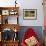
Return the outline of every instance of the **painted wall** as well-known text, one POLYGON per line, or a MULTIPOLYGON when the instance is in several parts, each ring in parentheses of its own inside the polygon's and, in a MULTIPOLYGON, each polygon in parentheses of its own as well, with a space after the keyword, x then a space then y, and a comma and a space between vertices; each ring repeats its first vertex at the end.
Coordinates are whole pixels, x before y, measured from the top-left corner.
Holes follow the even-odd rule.
POLYGON ((25 26, 42 26, 43 24, 43 11, 42 0, 24 0, 26 1, 21 0, 20 4, 21 8, 20 6, 20 11, 18 11, 22 13, 19 13, 21 18, 19 18, 20 20, 20 25, 25 26), (24 20, 23 17, 23 9, 37 9, 37 20, 24 20), (26 23, 26 24, 25 25, 25 23, 26 23))
POLYGON ((21 26, 19 34, 20 43, 24 35, 28 28, 32 28, 37 35, 38 38, 41 43, 43 43, 43 33, 42 26, 21 26))
MULTIPOLYGON (((19 16, 20 14, 19 18, 19 22, 20 26, 43 26, 43 9, 42 2, 44 1, 40 0, 20 0, 22 1, 18 0, 17 1, 18 5, 16 6, 19 6, 19 16), (23 9, 37 9, 37 20, 24 20, 23 17, 23 9), (26 23, 26 24, 25 25, 25 23, 26 23)), ((10 1, 6 0, 0 0, 0 6, 4 7, 5 5, 5 7, 9 6, 7 7, 11 6, 15 6, 15 5, 14 1, 16 0, 8 0, 10 1)), ((10 20, 10 19, 9 18, 9 20, 10 20)))

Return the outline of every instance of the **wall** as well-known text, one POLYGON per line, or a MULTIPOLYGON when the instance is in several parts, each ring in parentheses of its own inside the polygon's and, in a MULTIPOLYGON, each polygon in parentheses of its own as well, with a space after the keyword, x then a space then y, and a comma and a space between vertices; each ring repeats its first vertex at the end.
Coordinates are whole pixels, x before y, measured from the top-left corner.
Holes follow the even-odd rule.
POLYGON ((43 11, 42 0, 24 0, 26 1, 21 0, 20 3, 20 12, 19 10, 20 14, 21 19, 20 17, 19 20, 20 18, 20 25, 25 26, 43 26, 43 11), (23 20, 23 9, 37 9, 37 20, 23 20), (25 25, 25 23, 26 23, 26 24, 25 25))
MULTIPOLYGON (((18 0, 17 1, 19 8, 19 16, 20 14, 19 18, 19 22, 20 26, 43 26, 43 9, 42 2, 44 1, 40 0, 20 0, 22 1, 18 0), (37 20, 24 20, 23 17, 23 9, 37 9, 37 20), (25 25, 25 23, 26 23, 26 24, 25 25)), ((15 6, 15 5, 14 1, 16 0, 12 1, 14 0, 8 0, 10 1, 6 0, 0 0, 0 6, 4 6, 2 7, 6 6, 4 7, 9 6, 15 6)))
POLYGON ((28 28, 32 28, 35 32, 36 33, 38 38, 41 43, 43 43, 43 31, 41 26, 21 26, 19 34, 20 43, 24 35, 28 28))

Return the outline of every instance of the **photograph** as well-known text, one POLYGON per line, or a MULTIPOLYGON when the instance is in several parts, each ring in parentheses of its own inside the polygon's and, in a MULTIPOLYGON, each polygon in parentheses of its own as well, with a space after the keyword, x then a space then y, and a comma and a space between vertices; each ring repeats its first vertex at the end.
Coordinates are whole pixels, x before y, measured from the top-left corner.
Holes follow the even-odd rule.
POLYGON ((36 20, 37 18, 37 9, 23 9, 23 18, 29 20, 36 20))

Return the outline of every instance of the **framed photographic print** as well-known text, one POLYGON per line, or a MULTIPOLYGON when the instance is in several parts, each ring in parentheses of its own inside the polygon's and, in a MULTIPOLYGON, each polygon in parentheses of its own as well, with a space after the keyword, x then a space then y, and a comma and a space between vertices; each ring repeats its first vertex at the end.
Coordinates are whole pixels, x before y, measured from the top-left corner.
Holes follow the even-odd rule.
POLYGON ((14 15, 14 10, 10 10, 9 13, 10 15, 14 15))
POLYGON ((14 10, 10 10, 9 13, 11 15, 16 15, 17 13, 18 12, 14 10))
POLYGON ((23 18, 27 20, 36 20, 37 18, 37 9, 23 9, 23 18))
POLYGON ((2 10, 2 15, 9 15, 9 10, 2 10))

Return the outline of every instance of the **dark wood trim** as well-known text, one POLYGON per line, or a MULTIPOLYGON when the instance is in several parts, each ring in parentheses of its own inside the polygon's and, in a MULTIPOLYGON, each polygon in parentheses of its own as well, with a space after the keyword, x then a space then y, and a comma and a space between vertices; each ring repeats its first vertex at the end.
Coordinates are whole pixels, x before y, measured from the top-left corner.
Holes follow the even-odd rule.
POLYGON ((14 31, 15 28, 17 31, 18 32, 20 28, 20 27, 17 23, 16 25, 14 24, 2 24, 0 25, 1 29, 1 33, 3 30, 3 29, 8 28, 12 29, 14 31))
POLYGON ((19 7, 0 7, 1 10, 13 9, 19 9, 19 7))

